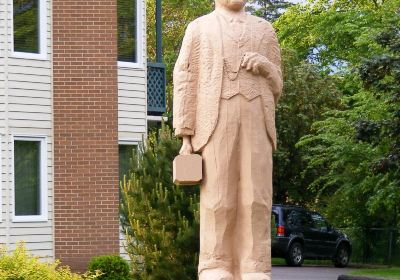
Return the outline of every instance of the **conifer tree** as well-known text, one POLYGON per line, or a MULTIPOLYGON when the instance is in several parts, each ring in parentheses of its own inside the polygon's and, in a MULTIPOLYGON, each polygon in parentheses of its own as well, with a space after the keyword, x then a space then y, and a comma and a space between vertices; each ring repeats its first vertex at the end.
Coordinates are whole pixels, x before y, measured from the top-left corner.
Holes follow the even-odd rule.
POLYGON ((285 0, 250 0, 249 2, 252 4, 250 9, 253 14, 261 17, 271 22, 273 22, 289 7, 293 5, 294 4, 289 1, 285 0))
POLYGON ((135 279, 155 279, 160 280, 167 279, 176 280, 197 279, 197 268, 199 244, 199 198, 198 194, 199 188, 195 186, 178 187, 172 183, 172 161, 178 153, 181 143, 173 134, 167 125, 163 124, 161 130, 149 134, 145 144, 141 146, 138 152, 132 151, 131 167, 129 172, 121 183, 122 194, 121 213, 121 218, 123 229, 126 233, 127 251, 131 259, 135 279))

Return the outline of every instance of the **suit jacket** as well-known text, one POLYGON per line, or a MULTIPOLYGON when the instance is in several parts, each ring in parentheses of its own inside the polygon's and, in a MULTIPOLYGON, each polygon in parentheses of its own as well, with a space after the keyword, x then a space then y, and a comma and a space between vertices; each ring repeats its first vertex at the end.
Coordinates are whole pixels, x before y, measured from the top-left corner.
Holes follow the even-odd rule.
MULTIPOLYGON (((173 78, 174 87, 173 118, 173 124, 176 136, 191 135, 192 144, 194 151, 200 151, 207 143, 217 124, 221 94, 223 71, 222 32, 230 32, 220 29, 217 12, 216 11, 192 21, 188 26, 182 44, 181 50, 174 69, 173 78)), ((271 24, 263 19, 253 16, 248 16, 254 31, 251 39, 256 42, 254 51, 268 58, 268 75, 264 76, 260 75, 254 81, 254 86, 262 91, 266 130, 274 148, 276 148, 275 107, 282 91, 283 83, 282 79, 280 50, 275 32, 271 24)))

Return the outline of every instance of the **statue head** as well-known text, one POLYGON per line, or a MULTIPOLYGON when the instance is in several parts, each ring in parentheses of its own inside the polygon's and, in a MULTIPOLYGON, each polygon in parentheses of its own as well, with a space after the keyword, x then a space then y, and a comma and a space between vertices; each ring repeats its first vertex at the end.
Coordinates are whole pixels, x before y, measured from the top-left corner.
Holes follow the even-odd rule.
POLYGON ((216 4, 216 6, 221 6, 227 9, 234 11, 239 11, 243 9, 247 1, 248 0, 215 0, 216 4))

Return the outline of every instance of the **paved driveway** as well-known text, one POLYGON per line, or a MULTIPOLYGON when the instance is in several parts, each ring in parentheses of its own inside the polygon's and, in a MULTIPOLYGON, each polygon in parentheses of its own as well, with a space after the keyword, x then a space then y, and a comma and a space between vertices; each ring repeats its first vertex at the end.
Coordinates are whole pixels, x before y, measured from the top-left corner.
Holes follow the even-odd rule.
POLYGON ((298 267, 277 266, 273 266, 272 271, 272 280, 337 280, 338 276, 342 274, 346 274, 350 269, 345 269, 332 267, 316 266, 305 266, 297 268, 298 267))

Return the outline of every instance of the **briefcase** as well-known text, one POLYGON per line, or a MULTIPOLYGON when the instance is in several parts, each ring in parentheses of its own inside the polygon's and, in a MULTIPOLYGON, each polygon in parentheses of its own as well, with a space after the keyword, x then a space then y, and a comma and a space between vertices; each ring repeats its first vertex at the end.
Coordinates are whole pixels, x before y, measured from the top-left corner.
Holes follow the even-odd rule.
POLYGON ((176 156, 173 162, 173 182, 178 185, 195 185, 200 183, 202 179, 202 157, 197 154, 191 154, 189 155, 180 155, 176 156))

